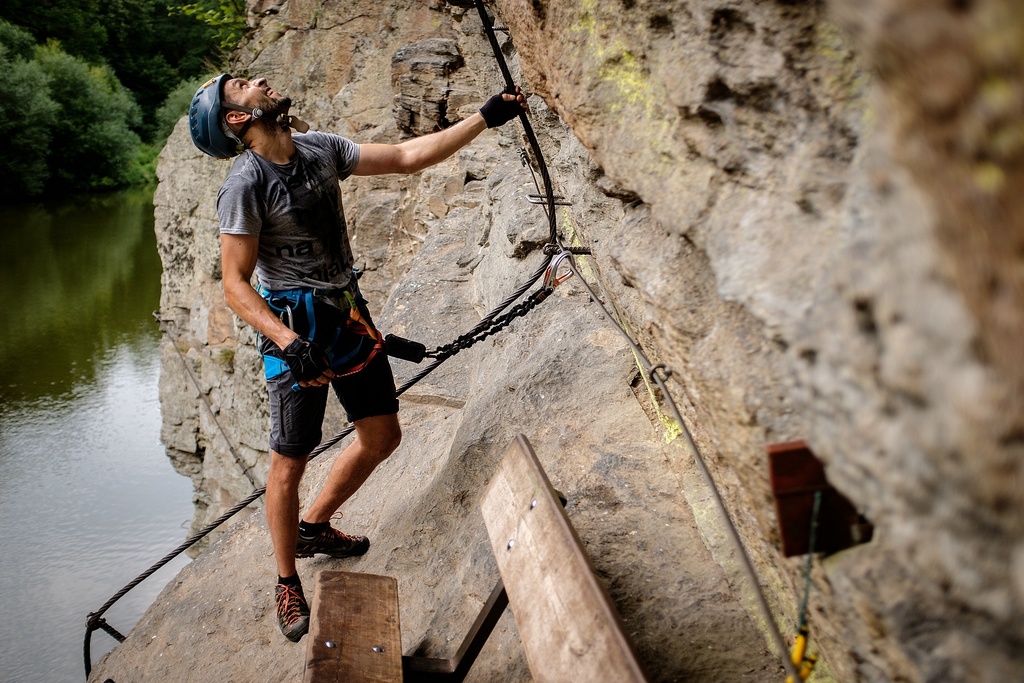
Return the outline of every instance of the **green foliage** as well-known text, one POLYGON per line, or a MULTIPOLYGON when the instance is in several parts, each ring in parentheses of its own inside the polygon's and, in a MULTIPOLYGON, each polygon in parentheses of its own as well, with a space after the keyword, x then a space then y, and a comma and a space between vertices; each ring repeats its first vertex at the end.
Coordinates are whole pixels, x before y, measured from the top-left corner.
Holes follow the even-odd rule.
MULTIPOLYGON (((210 70, 209 60, 219 61, 225 51, 235 47, 245 28, 245 0, 225 2, 223 7, 211 2, 209 8, 197 6, 199 13, 188 14, 171 9, 180 5, 173 0, 3 0, 0 4, 0 17, 26 29, 39 45, 56 38, 64 51, 91 64, 107 63, 124 86, 133 93, 142 111, 134 129, 140 136, 155 142, 154 113, 164 100, 168 85, 210 70), (241 30, 231 32, 229 27, 237 25, 241 30), (232 37, 236 43, 226 44, 232 37)), ((31 53, 18 52, 26 59, 31 59, 31 53)))
POLYGON ((123 88, 109 67, 89 65, 82 60, 64 53, 54 41, 37 48, 36 60, 49 79, 50 98, 60 107, 51 129, 53 137, 60 144, 50 146, 51 185, 60 191, 80 191, 106 189, 123 186, 132 183, 131 163, 142 140, 130 129, 139 122, 140 112, 130 93, 123 88))
POLYGON ((31 59, 35 45, 35 40, 31 33, 8 22, 0 20, 0 53, 11 59, 31 59))
POLYGON ((163 148, 163 140, 156 144, 144 144, 140 145, 131 161, 128 176, 131 180, 131 185, 154 185, 157 181, 156 169, 160 152, 163 148))
POLYGON ((31 51, 32 39, 30 35, 0 20, 0 71, 5 75, 0 80, 0 100, 5 106, 0 107, 0 138, 6 142, 4 152, 0 157, 0 199, 7 200, 20 197, 36 195, 42 191, 49 176, 46 155, 51 139, 51 127, 55 121, 59 109, 49 96, 48 77, 39 64, 22 59, 25 38, 31 51))
POLYGON ((142 126, 137 132, 151 141, 159 141, 154 115, 165 98, 169 86, 208 71, 207 61, 218 56, 216 30, 194 17, 171 11, 170 4, 162 0, 110 0, 104 4, 102 20, 109 36, 104 53, 105 60, 114 70, 122 84, 133 92, 143 112, 142 126))
POLYGON ((92 65, 63 51, 56 41, 35 48, 31 60, 24 58, 27 33, 0 19, 0 68, 6 76, 0 80, 0 100, 7 105, 0 109, 0 134, 6 142, 5 154, 0 155, 0 198, 7 201, 36 196, 48 191, 61 193, 107 189, 146 182, 154 176, 144 157, 140 138, 131 128, 139 123, 139 109, 130 93, 121 85, 109 67, 92 65))
POLYGON ((5 141, 5 152, 0 161, 0 202, 28 198, 47 192, 65 192, 100 189, 153 181, 158 152, 204 78, 246 32, 246 0, 199 0, 186 4, 181 0, 1 0, 0 7, 0 133, 5 141))
POLYGON ((180 118, 187 114, 192 99, 195 93, 202 84, 210 78, 211 74, 189 79, 183 80, 169 92, 163 104, 156 110, 155 117, 156 130, 155 139, 163 140, 168 137, 180 118))
POLYGON ((247 29, 247 12, 245 0, 199 0, 190 4, 170 6, 172 13, 177 12, 196 18, 215 30, 219 48, 226 52, 235 48, 243 37, 247 29))
MULTIPOLYGON (((103 49, 107 41, 107 32, 100 18, 102 6, 107 0, 42 0, 5 0, 0 5, 0 16, 16 25, 24 28, 35 37, 35 43, 44 43, 50 39, 58 40, 67 52, 91 62, 97 62, 102 59, 103 49)), ((116 3, 120 0, 109 0, 116 3)))

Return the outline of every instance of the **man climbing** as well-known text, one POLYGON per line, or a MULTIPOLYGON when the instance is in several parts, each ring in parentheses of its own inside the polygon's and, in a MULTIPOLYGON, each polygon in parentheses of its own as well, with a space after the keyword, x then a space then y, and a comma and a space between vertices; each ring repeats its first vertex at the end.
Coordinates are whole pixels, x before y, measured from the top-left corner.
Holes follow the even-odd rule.
POLYGON ((332 515, 364 482, 375 468, 397 448, 401 439, 395 383, 385 351, 358 289, 338 182, 350 176, 417 172, 451 156, 487 128, 503 125, 524 110, 522 93, 494 95, 473 115, 446 129, 397 144, 358 144, 337 135, 314 132, 289 113, 291 100, 272 90, 264 77, 250 80, 223 74, 204 84, 195 94, 188 114, 192 140, 200 150, 218 159, 240 155, 217 196, 217 210, 220 221, 223 289, 228 306, 257 331, 269 391, 271 460, 266 484, 266 513, 278 571, 276 594, 278 623, 285 636, 296 642, 308 631, 309 611, 296 570, 295 558, 324 554, 338 558, 364 554, 370 545, 367 537, 346 535, 329 524, 332 515), (320 442, 329 386, 333 388, 354 427, 355 438, 337 457, 319 494, 300 519, 298 488, 309 455, 320 442), (255 271, 259 285, 249 284, 255 271))

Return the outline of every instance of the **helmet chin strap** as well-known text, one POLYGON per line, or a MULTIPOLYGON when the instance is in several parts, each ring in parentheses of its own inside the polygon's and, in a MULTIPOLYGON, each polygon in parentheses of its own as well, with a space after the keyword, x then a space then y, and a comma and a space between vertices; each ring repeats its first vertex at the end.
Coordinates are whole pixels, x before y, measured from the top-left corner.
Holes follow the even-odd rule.
MULTIPOLYGON (((243 123, 241 128, 237 133, 231 132, 231 134, 235 136, 239 143, 245 145, 242 141, 245 135, 254 121, 264 115, 264 111, 259 108, 251 108, 225 101, 220 104, 222 108, 249 114, 250 118, 243 123)), ((230 132, 230 125, 228 129, 230 132)))
POLYGON ((243 112, 249 114, 251 118, 245 122, 237 135, 239 139, 243 138, 251 125, 255 120, 267 115, 275 115, 274 122, 285 131, 290 127, 301 133, 306 133, 309 129, 308 124, 295 116, 289 115, 290 101, 285 101, 283 107, 279 106, 269 111, 258 108, 251 108, 229 102, 222 102, 222 108, 243 112))
POLYGON ((225 101, 221 103, 222 108, 248 113, 254 119, 261 118, 264 114, 264 110, 259 108, 252 108, 225 101))
POLYGON ((300 133, 306 133, 309 129, 309 125, 297 117, 289 114, 291 103, 290 98, 283 98, 277 102, 274 109, 264 113, 275 116, 274 121, 286 133, 290 127, 300 133))

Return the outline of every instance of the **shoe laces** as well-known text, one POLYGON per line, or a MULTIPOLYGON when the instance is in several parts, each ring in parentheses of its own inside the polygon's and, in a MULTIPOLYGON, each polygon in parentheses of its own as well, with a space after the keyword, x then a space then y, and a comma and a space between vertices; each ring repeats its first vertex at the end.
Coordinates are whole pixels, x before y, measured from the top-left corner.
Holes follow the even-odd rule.
POLYGON ((328 541, 335 539, 340 539, 350 543, 357 543, 362 539, 358 536, 350 535, 341 531, 335 526, 335 522, 339 522, 344 518, 344 514, 337 510, 328 521, 329 525, 328 529, 317 538, 328 541))
POLYGON ((350 535, 343 532, 337 529, 332 526, 329 531, 332 533, 334 537, 345 541, 349 543, 356 543, 361 539, 357 536, 350 535))
POLYGON ((296 589, 290 586, 279 584, 285 588, 277 595, 277 607, 278 615, 284 623, 290 625, 302 617, 302 606, 305 601, 300 589, 296 589))

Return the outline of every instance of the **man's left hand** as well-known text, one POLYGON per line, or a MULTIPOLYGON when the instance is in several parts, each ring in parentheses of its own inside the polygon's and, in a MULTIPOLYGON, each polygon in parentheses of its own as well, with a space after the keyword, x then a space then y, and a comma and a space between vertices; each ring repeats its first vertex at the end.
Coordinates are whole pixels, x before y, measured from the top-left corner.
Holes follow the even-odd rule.
POLYGON ((505 91, 489 98, 479 110, 486 123, 488 128, 500 127, 520 114, 525 110, 525 98, 517 85, 512 92, 505 91))

